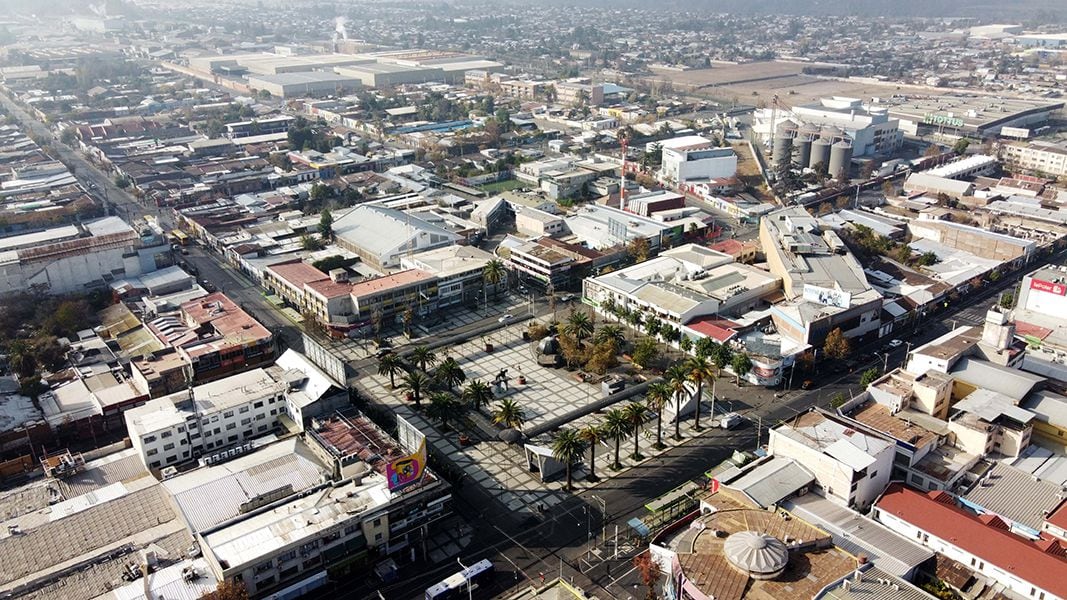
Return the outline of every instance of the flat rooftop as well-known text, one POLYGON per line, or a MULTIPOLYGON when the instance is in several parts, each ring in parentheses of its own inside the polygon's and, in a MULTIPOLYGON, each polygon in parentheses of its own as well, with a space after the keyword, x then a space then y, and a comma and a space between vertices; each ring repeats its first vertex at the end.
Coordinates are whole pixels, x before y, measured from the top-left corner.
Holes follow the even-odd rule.
POLYGON ((720 600, 741 600, 747 598, 766 600, 789 600, 815 597, 821 589, 846 576, 856 568, 856 558, 833 546, 829 534, 796 517, 786 519, 781 511, 768 511, 753 508, 725 491, 701 499, 717 510, 697 518, 698 525, 683 529, 667 541, 666 545, 678 553, 678 560, 689 582, 710 597, 720 600), (784 572, 770 580, 756 580, 731 565, 724 553, 724 545, 729 536, 748 531, 762 532, 784 542, 790 551, 784 572))
POLYGON ((869 401, 848 414, 849 417, 867 426, 876 431, 882 432, 905 443, 917 448, 921 448, 936 440, 939 435, 911 421, 892 414, 886 406, 873 401, 869 401))

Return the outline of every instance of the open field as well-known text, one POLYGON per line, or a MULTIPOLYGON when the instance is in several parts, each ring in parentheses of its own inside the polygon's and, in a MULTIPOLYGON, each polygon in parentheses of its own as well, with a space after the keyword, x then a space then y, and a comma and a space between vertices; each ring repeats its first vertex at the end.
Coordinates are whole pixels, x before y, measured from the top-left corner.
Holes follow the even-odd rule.
POLYGON ((479 189, 491 194, 497 194, 505 191, 509 191, 530 186, 529 184, 515 179, 509 179, 479 186, 479 189))

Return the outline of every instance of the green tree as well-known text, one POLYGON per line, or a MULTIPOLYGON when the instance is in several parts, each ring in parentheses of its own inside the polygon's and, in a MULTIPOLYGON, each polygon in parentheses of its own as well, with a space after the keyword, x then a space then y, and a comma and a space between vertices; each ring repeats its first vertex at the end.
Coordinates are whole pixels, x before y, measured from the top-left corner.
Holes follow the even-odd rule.
MULTIPOLYGON (((584 367, 590 371, 602 375, 606 373, 610 369, 618 365, 617 355, 617 351, 613 342, 609 341, 604 341, 595 344, 592 348, 591 352, 583 353, 579 352, 579 362, 582 356, 589 356, 584 367)), ((562 337, 571 337, 566 335, 562 337)))
POLYGON ((408 391, 411 395, 415 405, 416 409, 421 408, 421 399, 422 393, 428 390, 431 383, 431 379, 419 370, 406 373, 402 381, 402 388, 408 391))
POLYGON ((461 419, 467 408, 467 405, 457 400, 451 393, 439 392, 432 395, 426 413, 429 418, 440 423, 442 429, 445 430, 449 429, 449 423, 461 419))
POLYGON ((953 152, 961 156, 965 154, 970 145, 970 140, 966 138, 961 138, 955 142, 952 148, 953 152))
POLYGON ((569 428, 560 429, 553 441, 551 449, 554 457, 564 464, 566 477, 565 489, 569 492, 572 488, 572 464, 581 458, 584 453, 585 447, 585 442, 579 432, 569 428))
POLYGON ((655 339, 648 337, 642 337, 635 343, 632 356, 632 362, 636 365, 643 368, 648 368, 655 361, 659 354, 659 347, 655 339))
POLYGON ((619 352, 625 341, 625 335, 622 327, 612 324, 607 324, 600 327, 596 332, 594 336, 594 342, 598 344, 610 344, 610 346, 615 353, 619 352))
POLYGON ((435 353, 426 346, 420 345, 412 349, 410 357, 413 363, 418 366, 420 370, 429 373, 428 369, 432 368, 437 363, 437 357, 435 353))
POLYGON ((589 315, 582 311, 577 311, 572 309, 568 317, 564 328, 564 332, 574 337, 580 347, 583 340, 591 336, 594 331, 594 324, 589 315))
POLYGON ((721 370, 731 363, 733 357, 733 353, 729 346, 725 344, 718 344, 715 348, 710 358, 714 365, 721 370))
POLYGON ((311 188, 309 192, 309 201, 312 212, 322 207, 332 194, 332 188, 326 185, 319 183, 315 183, 311 188))
POLYGON ((847 399, 843 392, 837 392, 831 396, 830 403, 831 408, 837 409, 846 403, 847 399))
POLYGON ((633 451, 632 458, 639 461, 643 458, 639 450, 639 436, 644 422, 649 412, 647 406, 639 402, 632 402, 625 407, 623 411, 628 421, 633 434, 633 451))
POLYGON ((500 425, 507 428, 521 429, 526 417, 525 411, 514 399, 508 398, 499 401, 497 407, 494 411, 492 417, 492 423, 500 425))
POLYGON ((379 358, 377 373, 382 376, 389 375, 391 388, 396 389, 395 377, 404 372, 403 365, 398 355, 391 352, 379 358))
POLYGON ((610 410, 605 414, 604 429, 608 437, 614 441, 614 460, 611 467, 616 470, 621 469, 620 454, 620 441, 630 433, 630 422, 627 416, 623 410, 616 408, 610 410))
POLYGON ((686 384, 689 379, 689 372, 683 362, 679 362, 672 365, 665 371, 664 376, 665 381, 671 392, 671 398, 675 404, 675 440, 683 439, 680 433, 681 413, 682 402, 689 394, 688 388, 686 384))
POLYGON ((129 179, 122 175, 116 175, 114 179, 114 185, 120 189, 124 190, 130 187, 131 184, 129 179))
POLYGON ((736 378, 736 384, 740 386, 740 380, 750 372, 753 367, 752 359, 745 353, 739 352, 736 353, 731 361, 731 367, 735 374, 736 378))
POLYGON ((650 245, 648 239, 643 237, 636 237, 627 247, 627 251, 632 260, 636 263, 643 262, 649 258, 650 254, 650 245))
POLYGON ((670 385, 664 381, 654 381, 648 385, 646 393, 646 403, 649 409, 656 414, 656 438, 655 449, 663 449, 662 436, 662 414, 664 409, 672 396, 672 391, 670 385))
POLYGON ((711 358, 718 346, 717 342, 709 337, 703 337, 698 339, 695 345, 695 354, 705 358, 711 358))
POLYGON ((922 266, 931 266, 938 263, 940 260, 937 254, 931 251, 928 251, 919 256, 915 263, 922 266))
POLYGON ((871 368, 867 369, 861 374, 860 383, 861 386, 866 387, 872 383, 879 378, 881 374, 878 368, 871 368))
POLYGON ((466 375, 464 371, 457 361, 451 357, 447 357, 435 368, 435 376, 437 380, 451 391, 458 385, 462 383, 466 380, 466 375))
POLYGON ((333 225, 334 221, 331 213, 328 209, 324 209, 320 216, 320 221, 318 227, 320 235, 323 240, 329 241, 333 239, 334 232, 333 231, 333 225))
POLYGON ((499 290, 498 284, 507 277, 507 272, 503 262, 498 259, 490 259, 483 268, 483 283, 486 288, 490 284, 494 286, 494 299, 497 297, 499 290))
POLYGON ((594 480, 598 479, 595 472, 595 468, 596 446, 603 441, 606 437, 603 427, 598 424, 589 424, 582 428, 579 433, 582 439, 589 445, 590 455, 590 469, 589 480, 594 480))
POLYGON ((696 385, 694 421, 694 428, 697 432, 701 430, 700 419, 700 415, 703 387, 704 382, 712 379, 717 376, 717 370, 716 366, 706 359, 696 356, 691 356, 683 363, 688 373, 688 378, 696 385))
POLYGON ((494 398, 490 385, 477 379, 474 379, 467 383, 462 393, 462 397, 474 410, 478 410, 483 407, 488 407, 494 398))
POLYGON ((845 359, 851 352, 851 343, 840 328, 838 327, 830 331, 823 344, 824 352, 829 358, 836 359, 845 359))
POLYGON ((693 342, 691 337, 686 336, 682 336, 679 341, 679 347, 683 352, 688 353, 692 350, 693 346, 693 342))
POLYGON ((302 249, 311 252, 321 250, 324 248, 324 244, 323 239, 306 234, 300 237, 302 249))

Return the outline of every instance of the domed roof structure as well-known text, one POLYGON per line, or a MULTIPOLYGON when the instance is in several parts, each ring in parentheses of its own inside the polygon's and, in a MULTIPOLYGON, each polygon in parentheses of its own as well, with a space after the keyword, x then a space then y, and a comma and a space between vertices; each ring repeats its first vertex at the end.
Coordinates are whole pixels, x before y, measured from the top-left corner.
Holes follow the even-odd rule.
POLYGON ((750 531, 743 531, 729 536, 724 543, 723 552, 731 565, 755 579, 772 579, 781 573, 786 567, 788 560, 788 550, 784 543, 774 537, 767 534, 750 531))

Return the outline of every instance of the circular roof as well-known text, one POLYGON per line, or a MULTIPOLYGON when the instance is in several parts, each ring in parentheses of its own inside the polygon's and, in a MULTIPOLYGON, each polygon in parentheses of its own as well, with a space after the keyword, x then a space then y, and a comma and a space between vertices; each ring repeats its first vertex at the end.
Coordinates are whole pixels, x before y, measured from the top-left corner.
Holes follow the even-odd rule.
POLYGON ((788 550, 783 542, 769 535, 752 531, 745 531, 730 535, 724 543, 723 550, 726 557, 732 565, 756 578, 761 576, 772 577, 783 571, 788 561, 788 550))

